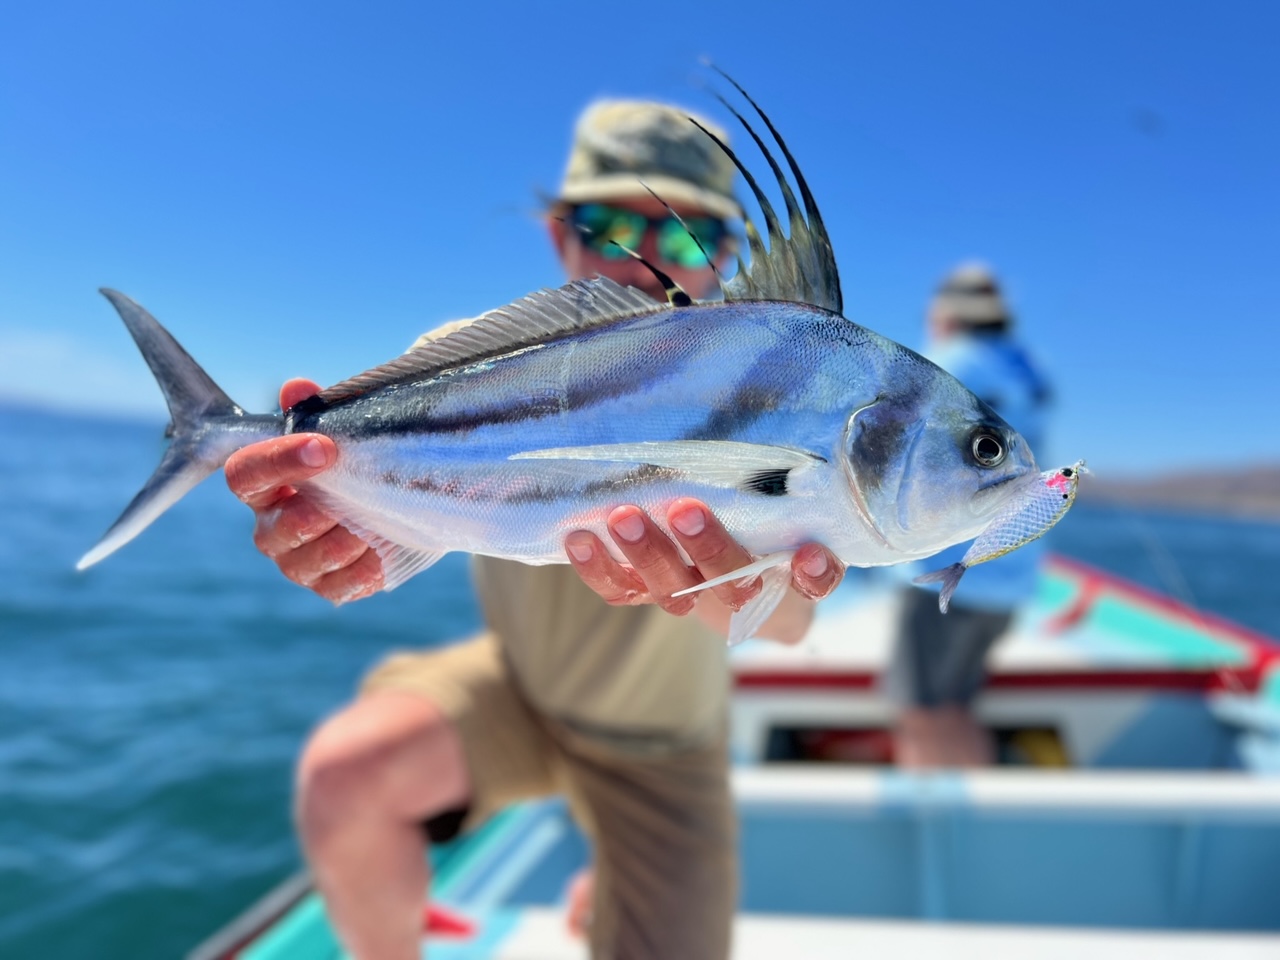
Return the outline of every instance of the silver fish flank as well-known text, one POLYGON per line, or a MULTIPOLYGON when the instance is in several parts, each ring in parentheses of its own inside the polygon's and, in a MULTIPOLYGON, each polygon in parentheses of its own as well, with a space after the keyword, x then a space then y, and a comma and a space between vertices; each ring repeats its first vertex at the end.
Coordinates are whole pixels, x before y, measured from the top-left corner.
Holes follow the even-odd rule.
POLYGON ((233 402, 148 312, 120 293, 103 290, 133 336, 169 402, 172 440, 154 475, 78 567, 87 568, 122 547, 243 445, 292 432, 323 432, 338 446, 337 464, 305 486, 306 492, 380 554, 388 591, 454 550, 541 564, 567 562, 562 541, 571 530, 591 529, 610 545, 604 520, 621 503, 637 504, 661 522, 670 501, 688 495, 705 501, 734 537, 761 560, 733 577, 760 573, 765 588, 731 623, 731 643, 753 636, 787 589, 791 553, 805 542, 820 541, 850 566, 886 565, 921 558, 978 535, 1038 474, 1032 453, 1018 434, 954 378, 916 353, 844 318, 838 272, 825 226, 800 168, 764 112, 735 84, 777 143, 795 186, 746 118, 721 98, 761 150, 781 190, 788 230, 751 173, 727 145, 717 142, 738 166, 760 207, 768 244, 749 218, 745 226, 750 259, 721 284, 723 300, 693 302, 671 283, 666 305, 605 279, 576 281, 491 310, 466 327, 338 384, 278 415, 250 415, 233 402))

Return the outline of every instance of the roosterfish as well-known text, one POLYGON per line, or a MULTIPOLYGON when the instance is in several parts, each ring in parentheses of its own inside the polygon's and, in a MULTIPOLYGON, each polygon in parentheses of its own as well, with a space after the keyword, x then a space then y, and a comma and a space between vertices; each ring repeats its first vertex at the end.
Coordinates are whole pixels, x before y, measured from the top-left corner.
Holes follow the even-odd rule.
POLYGON ((1019 434, 952 376, 915 352, 844 317, 841 286, 830 239, 809 186, 788 147, 761 108, 726 74, 763 124, 786 162, 795 188, 755 126, 720 96, 765 157, 785 205, 786 226, 753 175, 729 146, 702 128, 738 168, 760 207, 765 233, 744 217, 748 254, 714 300, 696 301, 648 262, 668 292, 666 304, 604 278, 578 280, 493 309, 459 329, 335 385, 279 414, 250 414, 230 399, 155 318, 121 292, 102 290, 135 340, 169 404, 171 442, 148 482, 77 568, 85 569, 120 549, 243 446, 283 434, 312 431, 334 439, 337 462, 300 489, 381 556, 385 590, 394 589, 453 550, 542 564, 567 562, 563 538, 574 530, 591 530, 614 551, 605 518, 620 503, 636 504, 657 519, 677 497, 698 497, 757 561, 692 589, 759 575, 762 588, 730 621, 730 644, 752 637, 780 601, 790 580, 790 557, 804 543, 821 542, 847 566, 882 566, 920 559, 977 536, 1038 499, 1027 491, 1043 484, 1031 450, 1019 434))

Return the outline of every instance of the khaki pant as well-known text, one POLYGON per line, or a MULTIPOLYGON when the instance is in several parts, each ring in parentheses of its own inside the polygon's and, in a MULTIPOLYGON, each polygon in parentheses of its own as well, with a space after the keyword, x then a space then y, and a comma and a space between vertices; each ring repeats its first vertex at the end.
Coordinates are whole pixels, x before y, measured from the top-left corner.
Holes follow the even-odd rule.
POLYGON ((581 733, 532 711, 510 678, 496 638, 488 634, 443 650, 395 655, 376 668, 364 683, 363 692, 390 689, 422 695, 442 711, 461 737, 471 777, 472 794, 463 829, 472 827, 513 801, 563 792, 594 846, 595 892, 590 936, 592 956, 598 960, 719 960, 728 956, 731 924, 737 896, 736 823, 730 792, 726 743, 674 751, 653 750, 645 741, 632 748, 581 733))

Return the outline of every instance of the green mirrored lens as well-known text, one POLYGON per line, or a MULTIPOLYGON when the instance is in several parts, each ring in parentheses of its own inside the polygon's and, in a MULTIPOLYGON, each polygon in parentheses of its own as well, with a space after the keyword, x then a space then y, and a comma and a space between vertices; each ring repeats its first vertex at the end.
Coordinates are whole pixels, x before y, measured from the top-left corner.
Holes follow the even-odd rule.
POLYGON ((647 221, 643 215, 630 211, 598 204, 587 204, 574 209, 573 223, 582 236, 585 244, 600 255, 610 259, 618 259, 628 256, 616 243, 636 250, 640 244, 647 221))
POLYGON ((722 221, 708 217, 690 217, 682 224, 671 216, 656 221, 634 211, 602 204, 585 204, 574 209, 571 218, 585 245, 599 255, 609 259, 621 259, 628 255, 619 245, 639 252, 645 232, 652 224, 656 229, 656 245, 659 258, 677 266, 694 269, 707 266, 707 256, 714 256, 724 239, 726 228, 722 221))
POLYGON ((658 234, 658 252, 663 259, 685 268, 696 268, 706 266, 708 257, 714 257, 726 230, 721 222, 709 217, 686 218, 684 226, 673 218, 663 222, 658 234))

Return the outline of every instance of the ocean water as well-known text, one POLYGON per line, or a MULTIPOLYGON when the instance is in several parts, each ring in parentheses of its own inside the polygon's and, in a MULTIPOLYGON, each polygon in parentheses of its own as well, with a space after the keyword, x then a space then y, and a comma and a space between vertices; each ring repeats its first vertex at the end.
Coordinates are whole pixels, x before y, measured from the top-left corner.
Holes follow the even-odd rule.
MULTIPOLYGON (((392 648, 438 644, 479 624, 462 557, 452 557, 398 591, 339 610, 284 581, 251 546, 251 515, 213 478, 110 561, 82 575, 72 567, 136 492, 163 449, 159 425, 115 422, 0 408, 0 957, 63 960, 98 957, 146 960, 179 956, 300 865, 289 821, 291 765, 310 728, 349 698, 362 672, 392 648)), ((1276 636, 1280 634, 1280 593, 1272 586, 1280 564, 1280 526, 1080 507, 1052 534, 1054 548, 1276 636)))

